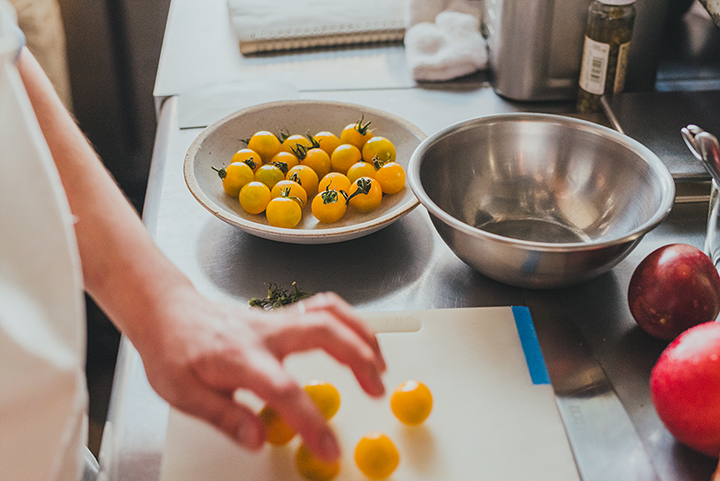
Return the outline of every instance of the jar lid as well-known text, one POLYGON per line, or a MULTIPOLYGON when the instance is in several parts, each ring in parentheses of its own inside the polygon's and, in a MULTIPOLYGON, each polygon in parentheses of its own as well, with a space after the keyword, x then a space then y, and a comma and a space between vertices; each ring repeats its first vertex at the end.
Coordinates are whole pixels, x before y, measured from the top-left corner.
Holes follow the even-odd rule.
POLYGON ((609 5, 617 5, 615 6, 628 5, 636 2, 634 1, 636 0, 599 0, 600 2, 601 3, 609 5))

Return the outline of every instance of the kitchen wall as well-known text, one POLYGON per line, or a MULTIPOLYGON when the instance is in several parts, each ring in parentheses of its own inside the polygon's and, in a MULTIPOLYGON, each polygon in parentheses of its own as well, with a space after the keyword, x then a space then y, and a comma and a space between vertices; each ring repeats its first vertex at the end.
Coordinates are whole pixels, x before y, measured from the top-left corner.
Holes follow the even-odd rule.
MULTIPOLYGON (((137 210, 142 210, 154 139, 156 123, 152 92, 170 0, 59 0, 66 32, 68 60, 75 115, 79 124, 100 155, 106 165, 137 210)), ((89 447, 97 457, 107 411, 120 334, 90 298, 87 298, 88 347, 86 368, 90 398, 89 413, 89 447)))
POLYGON ((155 118, 152 91, 169 4, 169 0, 59 0, 66 31, 68 57, 75 115, 81 127, 96 148, 104 162, 139 211, 142 205, 155 131, 155 118))

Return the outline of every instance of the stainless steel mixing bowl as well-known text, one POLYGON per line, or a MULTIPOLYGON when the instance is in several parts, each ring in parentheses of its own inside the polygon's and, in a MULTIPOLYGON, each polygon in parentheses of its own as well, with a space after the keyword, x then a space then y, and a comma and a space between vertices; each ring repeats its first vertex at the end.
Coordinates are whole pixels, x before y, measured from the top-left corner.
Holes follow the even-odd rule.
POLYGON ((503 114, 465 121, 446 128, 423 141, 410 159, 408 177, 411 188, 429 212, 435 228, 458 257, 484 275, 511 285, 533 288, 557 288, 584 282, 611 269, 635 247, 644 235, 658 225, 669 213, 673 205, 675 189, 671 175, 660 159, 647 148, 626 136, 597 124, 567 117, 541 114, 503 114))

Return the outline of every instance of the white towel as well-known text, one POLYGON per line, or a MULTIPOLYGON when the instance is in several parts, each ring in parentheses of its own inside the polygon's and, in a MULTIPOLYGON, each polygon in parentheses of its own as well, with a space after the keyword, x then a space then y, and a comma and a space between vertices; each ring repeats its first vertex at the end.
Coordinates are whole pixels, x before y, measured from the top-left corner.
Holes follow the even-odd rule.
POLYGON ((446 6, 446 0, 405 0, 405 10, 404 14, 405 28, 407 29, 419 23, 426 22, 433 22, 438 14, 445 10, 446 6))
POLYGON ((407 65, 416 80, 427 81, 443 81, 469 74, 487 67, 487 55, 486 42, 479 32, 479 18, 472 14, 445 10, 436 15, 434 23, 423 21, 410 27, 406 32, 404 41, 407 65))
POLYGON ((476 17, 479 22, 482 18, 482 12, 484 4, 484 0, 449 0, 445 9, 447 11, 453 11, 463 13, 470 14, 476 17))
POLYGON ((404 5, 404 19, 406 30, 420 22, 434 22, 437 15, 444 11, 452 11, 471 14, 480 20, 484 3, 484 0, 405 0, 404 5))

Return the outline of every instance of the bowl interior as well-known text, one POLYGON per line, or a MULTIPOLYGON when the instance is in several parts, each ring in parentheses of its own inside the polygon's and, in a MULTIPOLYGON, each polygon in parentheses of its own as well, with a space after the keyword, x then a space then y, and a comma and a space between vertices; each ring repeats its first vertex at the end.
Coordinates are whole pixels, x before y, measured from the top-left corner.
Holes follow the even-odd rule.
POLYGON ((580 122, 575 122, 521 118, 513 120, 499 119, 482 119, 467 123, 436 138, 423 153, 419 172, 420 182, 425 192, 438 207, 454 218, 486 232, 520 240, 556 244, 568 244, 611 241, 644 229, 661 218, 660 209, 668 205, 668 185, 657 165, 647 159, 649 150, 580 122))
POLYGON ((400 192, 384 198, 380 207, 369 215, 349 211, 339 222, 332 224, 321 224, 311 215, 310 202, 306 204, 300 224, 295 229, 284 229, 270 226, 264 214, 252 215, 244 211, 236 198, 226 195, 217 174, 211 167, 219 168, 228 164, 233 154, 246 146, 242 141, 261 129, 277 133, 281 130, 294 134, 315 134, 321 131, 330 131, 339 136, 341 131, 346 125, 356 122, 364 115, 365 122, 370 121, 370 128, 374 134, 388 138, 394 143, 397 153, 397 162, 407 168, 412 153, 426 135, 413 125, 395 116, 363 106, 333 102, 307 101, 288 101, 264 104, 238 112, 208 127, 191 146, 185 160, 185 177, 191 191, 201 204, 220 218, 251 233, 276 240, 303 243, 319 243, 337 241, 359 236, 366 232, 370 232, 391 222, 417 205, 417 200, 408 185, 400 192))

